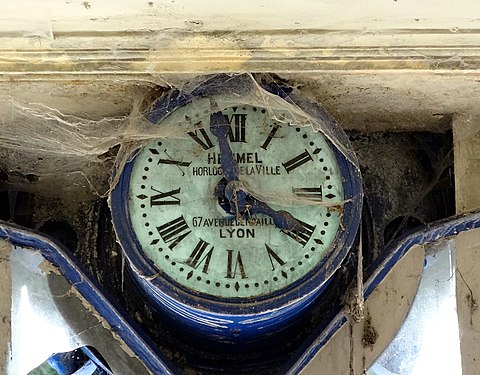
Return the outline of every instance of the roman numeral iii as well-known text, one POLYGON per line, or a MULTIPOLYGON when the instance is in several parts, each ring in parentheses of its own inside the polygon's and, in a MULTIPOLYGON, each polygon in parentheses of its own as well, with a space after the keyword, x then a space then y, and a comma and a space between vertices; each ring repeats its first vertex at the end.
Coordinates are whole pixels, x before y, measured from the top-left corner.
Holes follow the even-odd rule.
POLYGON ((292 192, 297 196, 302 198, 321 201, 322 199, 322 188, 320 185, 319 187, 303 188, 298 188, 292 187, 292 192))

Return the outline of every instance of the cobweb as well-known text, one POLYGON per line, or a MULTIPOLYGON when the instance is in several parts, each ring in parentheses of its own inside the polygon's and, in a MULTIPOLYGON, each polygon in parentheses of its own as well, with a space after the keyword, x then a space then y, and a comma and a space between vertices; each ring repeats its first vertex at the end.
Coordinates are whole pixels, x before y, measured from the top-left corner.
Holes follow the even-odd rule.
POLYGON ((56 180, 60 184, 76 183, 96 196, 106 196, 116 182, 115 176, 119 175, 125 163, 140 147, 153 139, 164 138, 183 138, 187 136, 180 125, 184 118, 174 115, 176 105, 188 103, 207 114, 220 109, 240 105, 250 105, 265 108, 273 119, 280 109, 285 116, 277 121, 303 127, 310 127, 323 133, 327 139, 341 151, 350 162, 358 168, 355 156, 349 147, 348 139, 335 121, 320 105, 307 102, 298 93, 296 88, 269 74, 245 74, 240 74, 188 77, 167 82, 159 76, 152 79, 161 83, 155 97, 149 91, 132 98, 132 110, 129 115, 104 118, 97 120, 63 113, 59 110, 38 102, 17 101, 14 96, 0 103, 4 113, 9 114, 0 120, 0 169, 8 182, 26 186, 33 191, 37 183, 50 179, 52 185, 56 180), (218 87, 230 87, 215 97, 215 107, 208 95, 218 87), (67 176, 76 176, 69 180, 67 176), (157 103, 164 103, 159 108, 157 103))

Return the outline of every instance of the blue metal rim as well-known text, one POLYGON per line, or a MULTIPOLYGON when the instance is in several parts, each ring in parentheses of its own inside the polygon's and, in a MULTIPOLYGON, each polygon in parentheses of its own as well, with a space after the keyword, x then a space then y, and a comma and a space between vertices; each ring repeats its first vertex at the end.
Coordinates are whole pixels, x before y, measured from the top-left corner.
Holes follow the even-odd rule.
POLYGON ((54 240, 32 230, 27 230, 13 224, 0 221, 0 237, 15 246, 34 249, 40 251, 43 257, 59 269, 61 273, 78 291, 119 336, 142 362, 151 373, 158 374, 180 374, 179 370, 161 353, 151 341, 131 319, 124 310, 115 304, 112 299, 102 288, 83 268, 70 252, 54 240))
MULTIPOLYGON (((420 230, 414 230, 401 236, 384 251, 384 256, 379 262, 374 264, 374 270, 369 278, 364 284, 364 298, 367 300, 380 283, 382 283, 388 274, 403 257, 416 245, 424 245, 444 240, 457 235, 460 233, 480 228, 480 211, 475 211, 466 214, 462 214, 432 223, 427 228, 420 230)), ((316 327, 310 336, 291 358, 281 372, 289 375, 300 374, 304 368, 308 365, 319 351, 327 344, 331 337, 349 321, 348 316, 339 305, 336 315, 330 321, 316 327)))
MULTIPOLYGON (((273 319, 279 319, 294 315, 314 300, 324 289, 330 278, 340 266, 354 241, 360 220, 363 194, 359 169, 338 150, 332 146, 341 170, 344 184, 345 203, 343 207, 342 224, 344 230, 338 232, 328 255, 311 271, 301 279, 286 288, 264 297, 229 300, 189 292, 161 272, 145 255, 132 229, 128 212, 128 193, 131 171, 135 162, 135 158, 125 165, 119 180, 112 192, 110 198, 112 217, 117 236, 137 280, 143 287, 144 292, 164 311, 167 304, 170 309, 180 310, 187 315, 192 313, 202 319, 209 319, 233 322, 248 320, 252 325, 256 320, 264 325, 268 315, 273 319), (193 307, 201 305, 200 309, 193 307)), ((163 101, 157 101, 147 116, 151 121, 160 121, 177 108, 186 105, 197 96, 217 95, 232 91, 231 85, 236 82, 231 76, 215 76, 188 96, 176 91, 163 101)), ((237 81, 242 92, 245 77, 238 76, 237 81)), ((294 96, 286 98, 290 102, 294 102, 294 96)), ((335 126, 332 122, 329 126, 335 126)))

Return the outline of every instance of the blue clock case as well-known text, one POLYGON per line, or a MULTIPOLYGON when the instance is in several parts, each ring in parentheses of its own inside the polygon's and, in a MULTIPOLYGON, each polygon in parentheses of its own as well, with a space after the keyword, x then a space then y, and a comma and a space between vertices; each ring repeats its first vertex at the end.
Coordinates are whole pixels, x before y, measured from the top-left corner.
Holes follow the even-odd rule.
MULTIPOLYGON (((344 229, 338 232, 330 250, 321 263, 301 279, 286 288, 265 297, 236 299, 234 303, 223 299, 192 292, 187 290, 159 271, 152 261, 146 257, 133 231, 128 213, 128 193, 131 173, 135 160, 135 156, 127 162, 110 197, 113 224, 135 280, 154 307, 193 334, 220 342, 229 343, 250 342, 262 339, 285 329, 315 301, 319 298, 331 279, 344 260, 355 238, 360 220, 363 195, 360 172, 351 156, 347 157, 330 142, 343 176, 345 200, 341 225, 344 229)), ((189 103, 196 98, 215 96, 235 92, 244 96, 252 84, 252 76, 246 75, 231 76, 218 75, 208 79, 189 94, 176 90, 156 101, 149 112, 145 116, 154 126, 176 109, 189 103)), ((284 99, 287 105, 294 104, 330 128, 327 133, 338 135, 336 141, 343 145, 349 145, 348 138, 338 127, 331 116, 319 105, 306 102, 292 93, 292 88, 271 82, 261 84, 263 89, 284 99)))

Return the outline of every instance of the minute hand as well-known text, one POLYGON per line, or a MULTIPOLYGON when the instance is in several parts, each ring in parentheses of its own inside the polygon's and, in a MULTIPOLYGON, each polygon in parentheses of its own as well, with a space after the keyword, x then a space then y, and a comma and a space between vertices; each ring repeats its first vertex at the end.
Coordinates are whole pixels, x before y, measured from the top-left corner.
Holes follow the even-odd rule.
POLYGON ((222 170, 227 182, 239 181, 238 172, 238 164, 235 159, 228 140, 230 126, 226 120, 222 112, 218 111, 210 115, 210 131, 218 140, 220 150, 221 164, 222 170))

